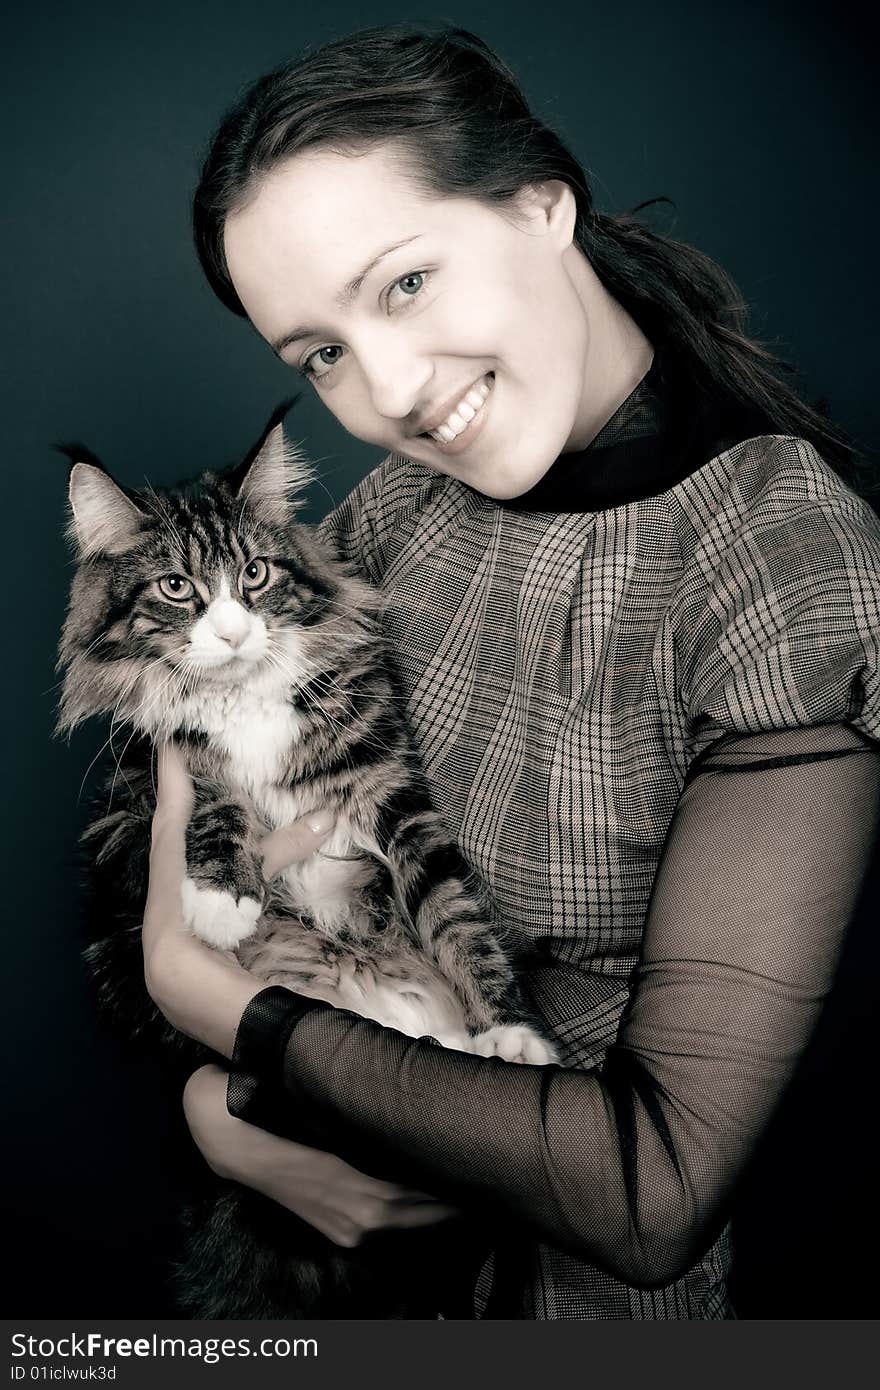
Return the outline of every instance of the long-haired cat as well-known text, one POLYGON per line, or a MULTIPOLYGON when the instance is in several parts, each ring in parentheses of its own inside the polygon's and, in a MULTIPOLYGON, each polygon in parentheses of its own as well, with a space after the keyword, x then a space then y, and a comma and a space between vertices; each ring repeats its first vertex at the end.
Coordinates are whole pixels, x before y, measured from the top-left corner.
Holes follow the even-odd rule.
MULTIPOLYGON (((161 492, 123 489, 86 450, 70 445, 70 534, 79 556, 58 658, 64 676, 58 729, 69 730, 91 715, 109 714, 128 742, 107 780, 111 796, 84 835, 91 868, 88 959, 97 979, 101 1003, 128 1034, 174 1037, 146 995, 139 944, 154 798, 152 755, 157 741, 172 738, 184 752, 197 792, 187 835, 183 908, 189 928, 212 946, 232 950, 254 976, 360 1013, 413 1036, 431 1036, 441 1044, 516 1061, 550 1062, 554 1051, 532 1026, 501 931, 447 827, 433 806, 382 631, 378 597, 323 548, 294 515, 310 470, 287 442, 277 412, 260 442, 240 465, 161 492), (319 809, 335 815, 333 837, 310 859, 264 884, 257 844, 264 833, 319 809)), ((372 1254, 343 1253, 296 1218, 244 1188, 227 1185, 190 1216, 190 1241, 179 1279, 182 1301, 198 1317, 399 1316, 400 1294, 363 1271, 375 1265, 372 1254)))

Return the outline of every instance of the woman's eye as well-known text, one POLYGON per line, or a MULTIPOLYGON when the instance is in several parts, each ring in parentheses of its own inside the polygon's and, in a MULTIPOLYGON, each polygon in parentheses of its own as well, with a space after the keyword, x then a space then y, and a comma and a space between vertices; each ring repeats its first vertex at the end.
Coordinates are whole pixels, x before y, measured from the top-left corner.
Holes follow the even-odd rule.
POLYGON ((389 302, 395 290, 400 290, 404 297, 411 299, 415 297, 424 285, 426 278, 426 272, 411 272, 402 278, 393 285, 389 294, 389 302))
POLYGON ((300 369, 302 375, 315 378, 327 375, 337 364, 340 359, 338 356, 329 361, 322 355, 333 353, 341 354, 343 350, 339 345, 330 345, 319 349, 307 358, 300 369))
POLYGON ((268 580, 269 574, 268 564, 261 558, 256 558, 247 563, 243 569, 241 577, 242 589, 253 592, 264 587, 268 580))
POLYGON ((164 597, 177 601, 186 601, 193 597, 195 591, 195 587, 191 580, 178 574, 171 574, 163 577, 159 580, 159 588, 164 597))
MULTIPOLYGON (((297 369, 304 378, 318 380, 329 376, 341 359, 344 349, 338 345, 328 345, 315 350, 297 369), (326 354, 336 354, 329 361, 326 354)), ((389 306, 394 309, 392 298, 398 290, 402 298, 398 307, 405 307, 406 303, 414 300, 423 288, 430 273, 429 271, 408 273, 393 284, 388 292, 387 299, 389 306)))

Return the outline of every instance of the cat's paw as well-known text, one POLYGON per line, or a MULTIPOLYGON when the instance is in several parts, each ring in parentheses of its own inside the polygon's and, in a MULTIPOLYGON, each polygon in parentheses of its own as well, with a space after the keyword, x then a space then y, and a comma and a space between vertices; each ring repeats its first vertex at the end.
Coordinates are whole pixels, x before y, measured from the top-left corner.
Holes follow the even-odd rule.
POLYGON ((184 923, 201 939, 210 945, 220 949, 231 949, 254 934, 263 905, 254 898, 247 896, 236 898, 227 891, 201 885, 186 876, 182 888, 184 923))
POLYGON ((481 1056, 496 1056, 511 1062, 535 1065, 545 1065, 558 1061, 558 1054, 552 1045, 527 1025, 506 1024, 495 1026, 471 1038, 472 1051, 481 1056))

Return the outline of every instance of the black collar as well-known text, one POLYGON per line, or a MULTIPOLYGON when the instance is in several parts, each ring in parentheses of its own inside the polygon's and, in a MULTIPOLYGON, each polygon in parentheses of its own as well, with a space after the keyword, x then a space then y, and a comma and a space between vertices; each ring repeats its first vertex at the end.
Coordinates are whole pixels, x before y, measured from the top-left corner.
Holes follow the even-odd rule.
POLYGON ((656 351, 650 369, 586 449, 562 454, 534 487, 517 497, 496 504, 517 511, 588 512, 609 509, 665 492, 732 444, 765 431, 765 423, 746 410, 699 397, 685 370, 677 366, 671 353, 656 351))

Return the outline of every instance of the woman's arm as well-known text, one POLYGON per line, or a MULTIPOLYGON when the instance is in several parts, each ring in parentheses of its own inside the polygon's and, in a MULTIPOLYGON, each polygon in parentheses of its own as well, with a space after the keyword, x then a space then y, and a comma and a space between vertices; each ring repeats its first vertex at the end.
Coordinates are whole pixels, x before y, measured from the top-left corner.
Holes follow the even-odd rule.
MULTIPOLYGON (((238 964, 233 952, 213 950, 184 927, 180 887, 186 874, 185 832, 193 804, 193 786, 182 754, 169 742, 158 749, 157 766, 156 808, 152 823, 149 883, 142 933, 145 978, 149 994, 175 1028, 226 1057, 232 1056, 237 1026, 244 1007, 264 986, 238 964)), ((317 813, 265 836, 260 845, 264 877, 269 880, 287 865, 310 857, 332 833, 334 822, 326 813, 317 813)))
MULTIPOLYGON (((145 980, 151 997, 175 1028, 227 1057, 232 1055, 237 1017, 262 986, 260 982, 238 965, 232 953, 215 951, 184 928, 180 887, 186 874, 185 831, 193 803, 192 785, 182 755, 169 743, 158 751, 157 804, 152 826, 149 887, 142 932, 145 980)), ((308 827, 303 821, 300 833, 307 836, 308 827)))
POLYGON ((226 1105, 227 1073, 217 1066, 204 1066, 194 1073, 184 1090, 184 1112, 194 1140, 208 1164, 218 1176, 248 1185, 296 1214, 340 1247, 355 1248, 376 1231, 412 1229, 441 1222, 460 1215, 457 1209, 420 1192, 368 1176, 330 1153, 286 1140, 230 1115, 226 1105))
MULTIPOLYGON (((592 1071, 521 1067, 436 1048, 323 1005, 296 1020, 276 1071, 263 1075, 265 1085, 306 1125, 319 1125, 342 1158, 464 1203, 475 1201, 521 1219, 547 1240, 598 1264, 626 1282, 646 1286, 668 1284, 700 1257, 726 1216, 729 1195, 806 1044, 827 991, 875 838, 880 777, 878 747, 845 725, 724 739, 703 760, 682 794, 657 877, 631 1000, 603 1066, 592 1071)), ((241 1022, 246 1034, 257 1000, 241 1022)))
MULTIPOLYGON (((207 1163, 219 1175, 248 1185, 283 1205, 341 1246, 354 1247, 375 1230, 406 1229, 442 1222, 459 1215, 456 1209, 423 1193, 363 1174, 331 1153, 290 1142, 231 1116, 227 1108, 227 1073, 214 1065, 200 1068, 186 1084, 183 1107, 192 1134, 207 1163)), ((192 802, 192 786, 182 756, 170 745, 159 752, 156 813, 153 824, 149 892, 143 929, 145 976, 151 995, 175 1027, 230 1058, 241 1013, 264 985, 240 967, 232 954, 211 949, 184 929, 181 907, 181 885, 185 872, 185 829, 192 802)), ((333 821, 318 814, 272 833, 262 841, 263 872, 268 881, 287 864, 309 857, 332 831, 333 821)))

